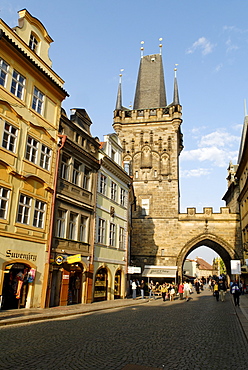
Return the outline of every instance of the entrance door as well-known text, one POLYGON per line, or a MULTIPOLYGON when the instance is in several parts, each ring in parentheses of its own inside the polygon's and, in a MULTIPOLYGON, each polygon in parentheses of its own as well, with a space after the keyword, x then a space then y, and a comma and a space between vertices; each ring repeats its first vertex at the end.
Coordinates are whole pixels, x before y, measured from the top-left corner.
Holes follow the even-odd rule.
POLYGON ((61 286, 60 297, 60 306, 66 306, 68 303, 69 284, 70 275, 70 271, 63 269, 62 276, 61 286))
POLYGON ((4 273, 4 278, 2 294, 2 302, 1 309, 12 309, 25 308, 26 304, 27 297, 28 291, 28 274, 30 267, 24 264, 18 263, 14 263, 16 264, 11 264, 6 266, 4 273))
POLYGON ((114 294, 114 298, 116 299, 120 299, 121 297, 121 272, 122 271, 118 270, 115 275, 115 279, 114 294))
POLYGON ((107 294, 108 284, 107 275, 107 271, 105 268, 101 268, 96 274, 95 282, 94 295, 94 301, 98 301, 107 300, 107 294))

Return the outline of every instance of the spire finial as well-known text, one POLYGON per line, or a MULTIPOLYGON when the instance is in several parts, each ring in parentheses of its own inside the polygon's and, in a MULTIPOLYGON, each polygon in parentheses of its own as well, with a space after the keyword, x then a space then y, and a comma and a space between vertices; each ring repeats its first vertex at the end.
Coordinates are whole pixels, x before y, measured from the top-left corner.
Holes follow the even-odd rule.
POLYGON ((144 47, 143 44, 144 46, 144 41, 141 41, 141 49, 140 47, 141 53, 141 58, 143 58, 144 47))
POLYGON ((120 69, 119 80, 120 85, 122 81, 122 73, 124 70, 125 69, 120 69))
POLYGON ((175 79, 177 76, 177 68, 178 64, 175 64, 174 73, 175 71, 175 79))
POLYGON ((160 55, 162 55, 162 42, 163 38, 159 38, 160 44, 159 45, 160 51, 160 55))
POLYGON ((245 118, 247 115, 247 110, 246 99, 244 99, 244 110, 245 118))

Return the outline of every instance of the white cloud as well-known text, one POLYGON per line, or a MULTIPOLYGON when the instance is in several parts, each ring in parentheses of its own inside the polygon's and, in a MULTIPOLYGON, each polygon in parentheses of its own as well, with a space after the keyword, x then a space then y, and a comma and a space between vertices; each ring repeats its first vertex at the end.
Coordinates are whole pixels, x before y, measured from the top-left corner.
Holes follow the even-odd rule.
POLYGON ((196 168, 198 169, 184 170, 180 170, 180 176, 181 178, 185 178, 198 177, 207 175, 211 173, 211 170, 206 168, 196 168))
POLYGON ((194 42, 192 46, 188 49, 186 53, 189 54, 195 53, 196 49, 201 49, 202 51, 202 55, 206 55, 212 52, 214 47, 214 44, 211 44, 205 37, 201 37, 195 42, 194 42))
POLYGON ((208 161, 212 162, 214 166, 221 167, 227 167, 230 160, 232 160, 234 164, 237 160, 238 151, 229 151, 228 148, 222 149, 215 147, 217 146, 214 146, 210 147, 206 147, 182 152, 181 156, 181 160, 184 161, 198 161, 202 162, 204 161, 208 161))
POLYGON ((206 146, 217 147, 232 147, 234 143, 235 145, 240 142, 240 137, 232 135, 227 132, 219 130, 216 131, 211 133, 203 136, 202 137, 198 145, 198 146, 202 148, 206 146))
POLYGON ((239 49, 239 47, 233 44, 230 38, 226 41, 227 50, 226 48, 226 51, 229 52, 239 49))
POLYGON ((223 68, 223 64, 221 63, 216 66, 214 71, 217 72, 218 72, 223 68))

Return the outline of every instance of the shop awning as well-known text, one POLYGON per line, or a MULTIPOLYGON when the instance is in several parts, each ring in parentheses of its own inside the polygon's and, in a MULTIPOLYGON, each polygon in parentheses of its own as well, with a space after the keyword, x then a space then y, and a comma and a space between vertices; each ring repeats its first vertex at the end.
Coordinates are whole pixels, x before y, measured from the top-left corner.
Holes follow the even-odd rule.
POLYGON ((161 277, 166 277, 175 278, 176 276, 177 270, 177 266, 152 266, 146 265, 145 264, 144 269, 142 276, 145 277, 154 277, 152 278, 161 277))

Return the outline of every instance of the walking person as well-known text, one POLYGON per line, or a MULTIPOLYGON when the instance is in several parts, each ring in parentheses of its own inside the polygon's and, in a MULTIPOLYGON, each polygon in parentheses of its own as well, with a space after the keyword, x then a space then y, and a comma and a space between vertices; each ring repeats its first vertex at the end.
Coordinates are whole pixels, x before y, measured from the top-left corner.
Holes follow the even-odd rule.
POLYGON ((225 281, 223 281, 222 278, 219 282, 219 288, 220 298, 223 303, 225 299, 226 290, 227 290, 225 281))
POLYGON ((166 293, 168 292, 166 284, 164 283, 161 287, 161 291, 163 303, 165 301, 166 297, 166 293))
POLYGON ((217 303, 219 300, 219 285, 217 281, 216 280, 213 288, 214 295, 216 299, 217 303))
POLYGON ((132 298, 135 299, 136 299, 136 292, 137 286, 135 280, 133 280, 132 283, 132 298))
POLYGON ((140 286, 141 298, 142 299, 146 298, 145 297, 144 294, 145 288, 145 284, 144 280, 141 280, 140 286))
POLYGON ((240 292, 241 294, 240 290, 239 285, 237 280, 235 280, 235 281, 232 285, 231 289, 231 293, 233 296, 235 306, 239 306, 240 292))
POLYGON ((180 300, 183 300, 184 286, 185 285, 181 282, 179 285, 178 289, 179 297, 180 300))
POLYGON ((189 282, 188 280, 184 282, 184 296, 186 301, 189 301, 190 291, 190 287, 189 282))
POLYGON ((155 292, 154 291, 155 287, 152 280, 151 281, 149 285, 149 299, 151 299, 152 294, 154 299, 155 299, 155 292))
POLYGON ((195 285, 195 289, 198 295, 199 293, 200 295, 200 284, 198 280, 199 279, 196 279, 194 285, 195 285))

